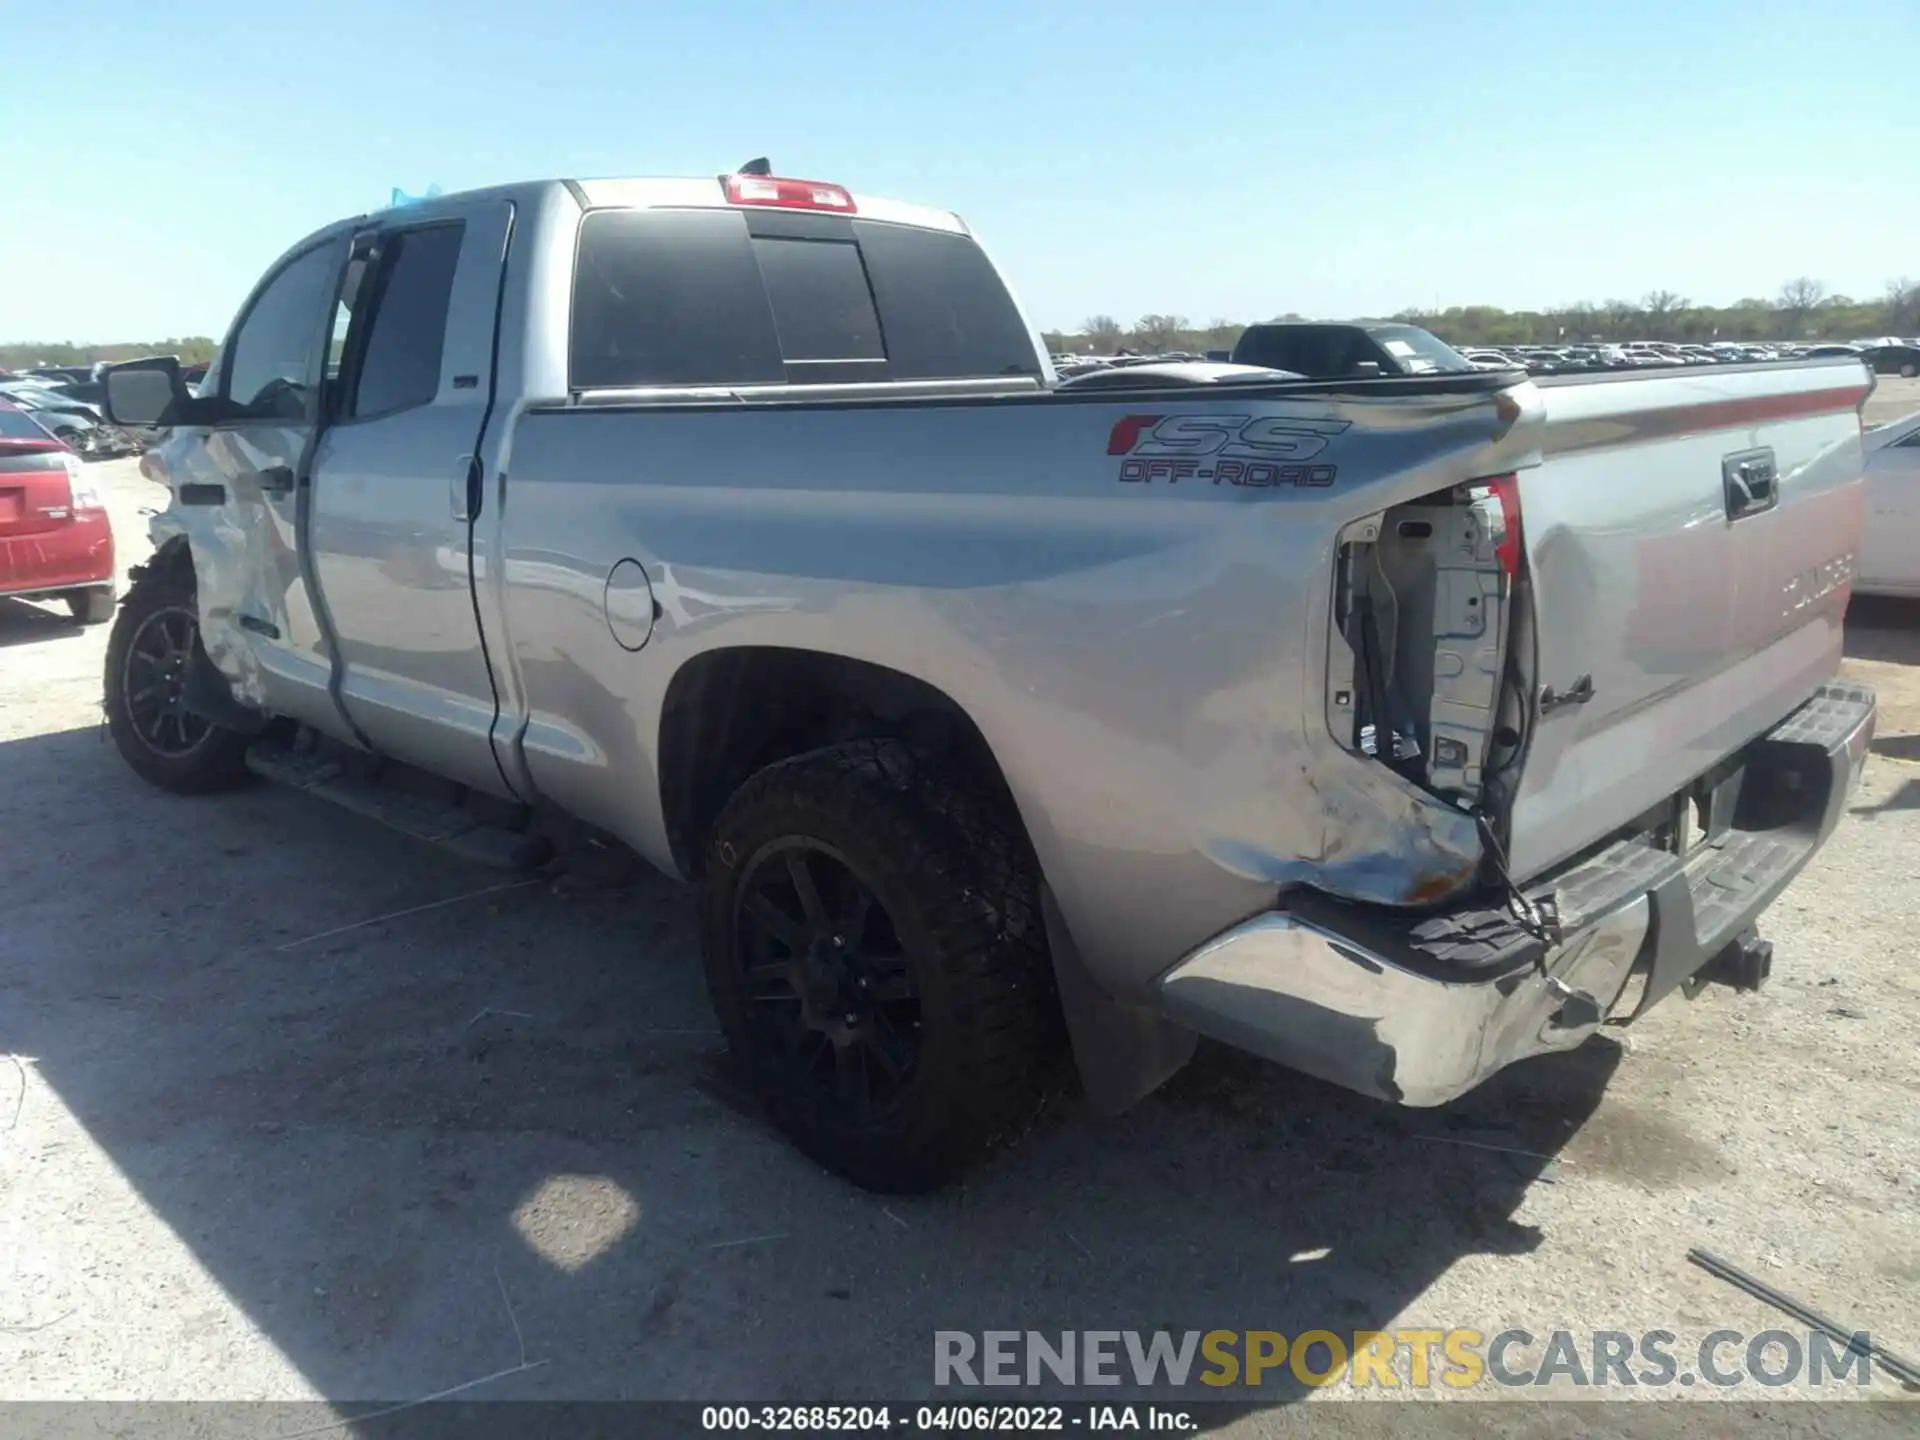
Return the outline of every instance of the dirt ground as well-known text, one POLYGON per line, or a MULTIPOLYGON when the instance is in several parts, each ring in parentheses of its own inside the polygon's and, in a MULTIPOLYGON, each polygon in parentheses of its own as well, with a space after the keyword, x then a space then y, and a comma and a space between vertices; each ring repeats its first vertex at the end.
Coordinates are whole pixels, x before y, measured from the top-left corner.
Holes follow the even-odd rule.
MULTIPOLYGON (((267 787, 196 803, 149 790, 123 766, 98 725, 104 630, 81 630, 48 610, 0 601, 0 1098, 0 1398, 408 1399, 494 1375, 475 1397, 903 1399, 931 1395, 934 1329, 1389 1329, 1404 1325, 1755 1332, 1789 1323, 1684 1261, 1701 1244, 1909 1354, 1920 1350, 1920 1143, 1915 936, 1920 926, 1920 606, 1856 605, 1847 669, 1881 689, 1881 727, 1852 816, 1769 917, 1777 970, 1768 990, 1669 1001, 1617 1041, 1522 1065, 1442 1112, 1399 1112, 1216 1048, 1126 1118, 1099 1122, 1063 1099, 1021 1146, 960 1191, 887 1202, 845 1187, 791 1152, 735 1094, 704 997, 686 895, 642 874, 495 889, 497 877, 320 803, 267 787)), ((96 469, 111 486, 124 563, 143 550, 140 508, 164 497, 123 463, 96 469)), ((1338 1400, 1286 1378, 1259 1398, 1338 1400)))
POLYGON ((1880 376, 1863 410, 1864 421, 1869 425, 1881 424, 1920 410, 1920 379, 1906 379, 1890 376, 1880 376))

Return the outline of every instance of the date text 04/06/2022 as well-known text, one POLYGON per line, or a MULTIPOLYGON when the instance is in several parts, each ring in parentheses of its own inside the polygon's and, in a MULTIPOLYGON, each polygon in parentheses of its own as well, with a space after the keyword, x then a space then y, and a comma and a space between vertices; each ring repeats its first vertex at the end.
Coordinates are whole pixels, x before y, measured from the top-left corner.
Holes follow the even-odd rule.
POLYGON ((1114 1433, 1137 1431, 1172 1434, 1191 1434, 1198 1426, 1191 1414, 1178 1408, 1154 1405, 1088 1403, 1068 1406, 1050 1404, 1028 1405, 944 1404, 909 1407, 880 1405, 706 1406, 701 1411, 702 1430, 713 1432, 760 1432, 793 1434, 884 1433, 897 1429, 905 1433, 952 1434, 991 1433, 1114 1433))

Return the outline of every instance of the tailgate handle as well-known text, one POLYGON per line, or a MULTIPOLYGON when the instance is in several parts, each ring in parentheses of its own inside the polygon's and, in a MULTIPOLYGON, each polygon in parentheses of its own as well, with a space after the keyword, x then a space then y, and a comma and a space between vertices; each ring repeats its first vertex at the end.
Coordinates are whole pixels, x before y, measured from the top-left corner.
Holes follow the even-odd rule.
POLYGON ((1775 457, 1771 447, 1728 454, 1723 460, 1723 484, 1727 516, 1732 521, 1772 509, 1778 503, 1778 483, 1775 457))

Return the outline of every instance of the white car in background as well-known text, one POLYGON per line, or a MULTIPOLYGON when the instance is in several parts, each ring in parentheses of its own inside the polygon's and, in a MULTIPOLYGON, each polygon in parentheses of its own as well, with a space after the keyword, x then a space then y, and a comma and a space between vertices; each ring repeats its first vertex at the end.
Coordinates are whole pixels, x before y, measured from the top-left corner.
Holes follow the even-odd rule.
POLYGON ((1920 410, 1867 432, 1863 438, 1867 490, 1865 523, 1853 592, 1857 594, 1920 597, 1920 410))

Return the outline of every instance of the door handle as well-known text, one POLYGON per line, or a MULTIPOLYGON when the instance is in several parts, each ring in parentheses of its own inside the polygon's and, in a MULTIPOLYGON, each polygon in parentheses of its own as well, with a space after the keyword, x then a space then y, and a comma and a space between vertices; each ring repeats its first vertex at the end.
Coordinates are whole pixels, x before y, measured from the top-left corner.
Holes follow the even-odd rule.
POLYGON ((263 494, 272 495, 285 495, 292 492, 295 482, 294 470, 284 465, 276 465, 261 470, 258 475, 258 483, 263 494))
POLYGON ((483 466, 478 456, 469 454, 461 457, 461 463, 456 472, 449 480, 449 500, 452 517, 458 521, 469 522, 477 518, 481 508, 483 484, 483 466))
POLYGON ((1734 521, 1772 509, 1778 502, 1778 481, 1775 457, 1771 448, 1763 448, 1740 452, 1723 457, 1723 485, 1727 518, 1734 521))
POLYGON ((177 490, 177 498, 182 505, 193 506, 224 506, 227 502, 227 493, 224 485, 202 482, 187 482, 180 485, 177 490))

